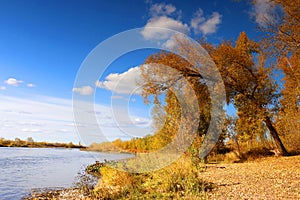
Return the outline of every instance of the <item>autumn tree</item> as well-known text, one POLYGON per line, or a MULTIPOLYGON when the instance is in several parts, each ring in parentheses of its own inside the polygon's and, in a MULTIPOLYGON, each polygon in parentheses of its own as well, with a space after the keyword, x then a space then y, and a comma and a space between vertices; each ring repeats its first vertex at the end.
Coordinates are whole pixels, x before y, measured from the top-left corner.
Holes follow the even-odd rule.
POLYGON ((164 147, 166 145, 171 142, 179 128, 181 115, 181 110, 178 100, 175 95, 172 91, 168 91, 166 92, 165 101, 165 106, 161 105, 161 102, 157 101, 155 102, 157 110, 156 108, 152 112, 152 116, 153 120, 156 125, 154 128, 155 134, 154 139, 155 137, 155 143, 157 147, 157 149, 164 147))
MULTIPOLYGON (((278 90, 276 83, 272 77, 272 68, 266 67, 266 61, 264 53, 262 52, 259 44, 249 39, 245 32, 242 32, 235 44, 228 42, 224 42, 218 46, 214 46, 209 44, 204 45, 209 54, 216 64, 225 84, 228 101, 233 103, 238 110, 238 114, 241 119, 246 119, 244 126, 254 129, 260 128, 264 125, 267 127, 277 147, 283 156, 288 154, 279 136, 279 134, 274 124, 274 117, 278 104, 279 97, 278 90)), ((207 79, 202 76, 199 71, 195 71, 193 65, 177 55, 170 53, 162 52, 151 56, 147 59, 146 64, 153 63, 162 64, 175 69, 182 74, 179 76, 164 77, 167 73, 161 70, 163 66, 154 70, 148 65, 142 66, 142 76, 144 81, 143 92, 144 97, 151 95, 157 95, 164 91, 180 78, 186 78, 193 87, 197 94, 200 111, 200 115, 203 117, 200 121, 198 136, 202 136, 206 132, 209 125, 211 101, 208 101, 210 96, 206 84, 207 79), (163 80, 158 83, 157 80, 163 80)), ((183 48, 188 49, 188 46, 183 46, 183 48)))
MULTIPOLYGON (((277 7, 277 12, 272 12, 272 20, 265 19, 265 26, 260 28, 265 32, 264 46, 268 51, 270 56, 273 56, 277 62, 279 69, 281 69, 284 75, 283 81, 284 85, 282 92, 283 97, 281 101, 282 107, 278 117, 278 126, 280 129, 288 139, 288 144, 293 144, 300 139, 300 125, 299 121, 300 117, 300 68, 300 25, 300 1, 282 0, 271 0, 269 3, 273 4, 273 6, 277 7)), ((300 146, 298 141, 298 148, 300 146)))
MULTIPOLYGON (((147 100, 149 96, 154 96, 154 101, 158 104, 163 103, 158 101, 158 97, 164 93, 164 98, 165 106, 160 107, 164 109, 161 113, 165 113, 165 117, 159 117, 154 111, 154 123, 159 124, 155 134, 165 144, 171 141, 177 132, 180 126, 181 120, 181 109, 184 107, 183 102, 179 102, 175 94, 171 89, 175 85, 177 81, 184 78, 191 86, 197 97, 197 102, 199 110, 194 112, 191 109, 192 115, 198 115, 200 119, 200 122, 197 126, 197 133, 192 146, 192 157, 198 158, 199 149, 201 145, 202 137, 207 131, 210 119, 210 100, 207 87, 205 84, 201 83, 200 74, 194 70, 190 63, 176 54, 163 51, 156 54, 149 56, 146 61, 141 67, 143 81, 141 84, 143 87, 143 97, 147 100), (179 73, 170 73, 170 68, 179 73)), ((177 85, 174 89, 178 91, 184 90, 182 87, 177 85)), ((187 121, 193 122, 193 119, 187 121)), ((192 124, 191 127, 196 125, 192 124)))
MULTIPOLYGON (((224 42, 220 45, 211 51, 211 55, 216 63, 222 75, 226 88, 228 97, 234 104, 237 109, 239 117, 253 118, 257 122, 263 122, 267 127, 276 144, 277 147, 282 155, 287 155, 287 152, 279 136, 279 134, 274 124, 274 113, 277 107, 279 98, 278 89, 276 84, 272 77, 272 68, 267 68, 264 54, 261 50, 259 44, 249 39, 245 32, 242 32, 234 45, 228 42, 224 42), (258 60, 254 60, 257 56, 258 60)), ((249 125, 254 123, 246 123, 245 126, 249 125)))
MULTIPOLYGON (((294 53, 299 52, 300 48, 300 25, 299 27, 300 19, 300 1, 298 0, 293 1, 289 0, 269 0, 268 4, 271 4, 274 9, 269 13, 270 17, 263 19, 264 21, 263 26, 258 27, 265 33, 263 41, 265 45, 264 47, 270 51, 272 55, 278 56, 278 55, 282 56, 287 54, 289 52, 294 53)), ((257 1, 253 1, 254 4, 257 1)))
POLYGON ((282 70, 284 74, 284 87, 282 91, 283 98, 281 100, 282 109, 281 110, 278 117, 278 126, 282 131, 290 147, 296 149, 300 150, 300 66, 300 55, 293 54, 290 58, 282 61, 280 65, 282 70))

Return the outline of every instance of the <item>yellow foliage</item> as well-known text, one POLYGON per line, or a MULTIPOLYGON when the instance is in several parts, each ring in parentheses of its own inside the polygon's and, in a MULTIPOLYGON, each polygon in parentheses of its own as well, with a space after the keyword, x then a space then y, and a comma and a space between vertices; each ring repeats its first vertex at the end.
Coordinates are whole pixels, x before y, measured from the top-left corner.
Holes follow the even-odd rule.
POLYGON ((145 174, 133 174, 121 171, 104 165, 100 170, 102 177, 94 191, 95 196, 99 199, 139 199, 158 198, 179 199, 187 197, 199 198, 204 196, 206 190, 212 188, 211 184, 203 182, 200 177, 201 171, 197 170, 195 166, 191 162, 190 158, 186 156, 182 156, 181 158, 167 167, 158 170, 154 172, 150 172, 145 174))

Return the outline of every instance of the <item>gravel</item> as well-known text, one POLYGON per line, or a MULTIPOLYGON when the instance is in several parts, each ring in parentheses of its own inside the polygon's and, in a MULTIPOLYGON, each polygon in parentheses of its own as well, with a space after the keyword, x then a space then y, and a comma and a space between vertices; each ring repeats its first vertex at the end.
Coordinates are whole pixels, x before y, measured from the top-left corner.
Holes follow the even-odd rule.
POLYGON ((207 193, 207 198, 220 200, 225 199, 273 199, 271 200, 280 199, 300 199, 300 156, 295 156, 291 157, 270 157, 250 162, 243 163, 223 164, 207 164, 205 172, 201 173, 203 180, 214 183, 216 187, 207 193))

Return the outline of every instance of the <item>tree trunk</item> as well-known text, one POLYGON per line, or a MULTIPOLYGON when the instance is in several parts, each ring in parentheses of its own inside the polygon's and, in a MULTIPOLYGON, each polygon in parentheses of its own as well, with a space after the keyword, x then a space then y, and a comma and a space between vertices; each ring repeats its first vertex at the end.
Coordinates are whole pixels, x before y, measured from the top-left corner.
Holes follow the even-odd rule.
POLYGON ((239 142, 238 141, 237 137, 235 137, 234 140, 235 144, 236 143, 238 151, 238 153, 236 154, 239 159, 244 159, 244 156, 241 151, 239 142))
POLYGON ((270 133, 274 140, 278 149, 279 150, 281 155, 286 156, 288 155, 288 153, 281 140, 279 136, 277 131, 273 125, 273 124, 270 118, 268 116, 265 118, 265 122, 268 129, 269 129, 270 133))

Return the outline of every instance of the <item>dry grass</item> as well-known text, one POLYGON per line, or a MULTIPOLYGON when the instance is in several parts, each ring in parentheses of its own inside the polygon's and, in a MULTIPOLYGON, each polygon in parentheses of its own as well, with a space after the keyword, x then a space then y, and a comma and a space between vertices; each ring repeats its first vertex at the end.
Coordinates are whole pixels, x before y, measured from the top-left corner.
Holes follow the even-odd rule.
POLYGON ((120 171, 114 169, 106 166, 101 167, 100 172, 102 176, 94 192, 96 199, 185 199, 200 199, 205 196, 205 191, 211 187, 211 185, 203 182, 199 176, 199 172, 188 157, 182 157, 176 162, 167 167, 154 172, 139 174, 133 174, 120 171))

